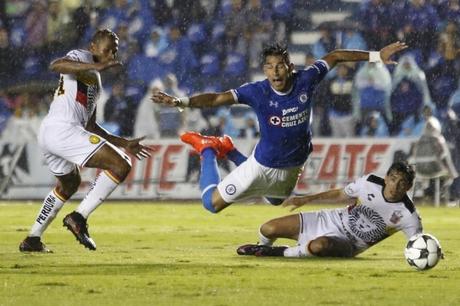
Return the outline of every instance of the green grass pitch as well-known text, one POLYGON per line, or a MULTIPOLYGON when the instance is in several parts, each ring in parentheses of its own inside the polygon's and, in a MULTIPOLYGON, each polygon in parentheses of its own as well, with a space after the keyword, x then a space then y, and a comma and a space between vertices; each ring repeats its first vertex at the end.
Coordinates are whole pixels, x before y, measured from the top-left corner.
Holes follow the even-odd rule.
MULTIPOLYGON (((44 241, 54 250, 54 254, 20 254, 18 244, 26 235, 40 205, 2 202, 0 208, 0 305, 111 305, 239 305, 460 305, 460 208, 446 208, 419 207, 426 232, 434 234, 441 242, 446 258, 431 270, 420 272, 413 270, 405 261, 403 254, 405 239, 402 233, 398 233, 353 259, 297 259, 242 257, 234 252, 240 244, 256 242, 258 226, 269 219, 288 214, 288 210, 267 205, 235 205, 216 215, 209 214, 197 203, 178 204, 170 203, 134 203, 106 202, 90 217, 90 232, 98 245, 98 250, 94 252, 84 249, 62 225, 63 216, 75 208, 75 204, 67 204, 44 237, 44 241)), ((283 244, 294 243, 286 240, 278 243, 283 244)), ((314 210, 320 207, 307 207, 306 210, 314 210)))

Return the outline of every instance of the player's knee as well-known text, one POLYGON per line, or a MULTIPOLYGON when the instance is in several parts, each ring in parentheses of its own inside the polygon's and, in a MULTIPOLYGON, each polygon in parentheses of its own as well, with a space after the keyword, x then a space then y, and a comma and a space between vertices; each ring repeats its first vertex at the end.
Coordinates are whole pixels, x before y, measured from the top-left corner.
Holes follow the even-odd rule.
POLYGON ((125 161, 114 165, 114 166, 111 170, 110 168, 111 173, 116 176, 116 177, 121 183, 126 178, 129 173, 131 169, 131 163, 127 161, 125 161))
POLYGON ((260 228, 260 230, 261 234, 268 238, 272 238, 276 236, 276 227, 274 223, 269 221, 269 222, 263 224, 260 228))
POLYGON ((311 241, 307 247, 308 247, 308 251, 313 255, 318 256, 328 256, 328 252, 331 246, 330 243, 329 239, 326 237, 320 237, 311 241))
POLYGON ((79 187, 81 183, 81 179, 80 175, 75 177, 71 179, 73 180, 67 180, 64 182, 60 182, 56 188, 56 191, 61 195, 67 199, 71 197, 73 194, 77 192, 79 187))

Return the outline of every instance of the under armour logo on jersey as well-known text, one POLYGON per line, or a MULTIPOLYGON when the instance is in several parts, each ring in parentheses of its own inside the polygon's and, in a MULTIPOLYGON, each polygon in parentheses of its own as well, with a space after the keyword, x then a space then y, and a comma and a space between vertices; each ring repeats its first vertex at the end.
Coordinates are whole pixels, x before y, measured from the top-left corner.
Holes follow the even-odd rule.
POLYGON ((368 194, 368 200, 371 201, 374 197, 375 199, 375 195, 373 194, 368 194))
POLYGON ((278 106, 278 102, 275 102, 271 100, 269 102, 269 106, 272 107, 273 107, 277 108, 278 106))
POLYGON ((281 124, 281 119, 277 116, 271 116, 269 120, 270 124, 277 126, 281 124))

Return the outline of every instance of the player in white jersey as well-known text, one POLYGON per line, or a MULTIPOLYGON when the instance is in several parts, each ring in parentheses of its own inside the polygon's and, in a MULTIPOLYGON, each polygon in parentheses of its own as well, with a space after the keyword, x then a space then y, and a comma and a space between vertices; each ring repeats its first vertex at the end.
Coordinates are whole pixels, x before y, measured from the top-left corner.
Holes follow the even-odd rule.
POLYGON ((100 71, 120 65, 116 58, 118 47, 118 36, 110 30, 104 29, 96 32, 93 36, 88 50, 72 50, 67 55, 52 62, 49 69, 60 74, 60 80, 48 113, 41 125, 38 140, 50 170, 57 178, 57 185, 46 197, 28 236, 21 242, 19 249, 23 252, 50 252, 40 239, 42 235, 64 204, 77 190, 81 181, 79 167, 99 168, 103 170, 96 178, 87 194, 75 211, 65 216, 63 223, 85 247, 95 251, 96 245, 89 235, 87 221, 89 216, 127 176, 131 168, 130 158, 120 148, 140 159, 149 156, 149 148, 140 144, 141 138, 129 140, 109 134, 96 123, 96 104, 101 88, 100 71))
POLYGON ((259 232, 259 244, 249 244, 241 246, 236 251, 240 255, 299 257, 310 257, 314 256, 329 257, 353 257, 398 231, 402 231, 408 239, 413 235, 422 232, 421 220, 412 201, 407 195, 407 191, 412 187, 415 176, 415 170, 405 162, 396 162, 391 165, 384 179, 373 174, 364 176, 342 189, 336 189, 312 195, 291 198, 284 201, 283 206, 293 206, 292 210, 306 204, 321 200, 342 203, 347 202, 351 205, 344 208, 306 212, 274 219, 262 225, 259 232), (297 240, 297 245, 293 247, 277 246, 271 246, 277 238, 285 238, 297 240))

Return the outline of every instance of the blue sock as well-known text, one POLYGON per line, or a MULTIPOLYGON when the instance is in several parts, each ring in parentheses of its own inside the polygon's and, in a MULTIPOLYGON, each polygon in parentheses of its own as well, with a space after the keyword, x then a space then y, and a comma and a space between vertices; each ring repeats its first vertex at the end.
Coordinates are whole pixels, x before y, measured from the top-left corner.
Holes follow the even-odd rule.
POLYGON ((247 160, 247 157, 245 156, 235 148, 227 153, 227 158, 231 161, 237 166, 238 166, 242 163, 247 160))
POLYGON ((216 158, 216 152, 211 148, 207 148, 202 151, 201 155, 202 159, 201 164, 200 187, 202 193, 201 197, 202 197, 203 206, 209 211, 213 213, 217 213, 216 212, 212 204, 212 195, 217 185, 220 181, 220 178, 216 158))

